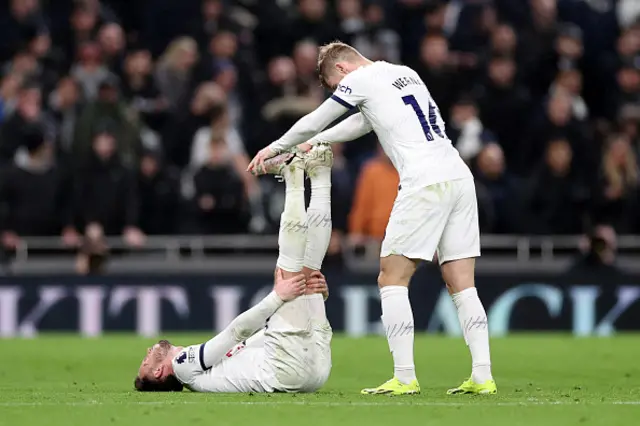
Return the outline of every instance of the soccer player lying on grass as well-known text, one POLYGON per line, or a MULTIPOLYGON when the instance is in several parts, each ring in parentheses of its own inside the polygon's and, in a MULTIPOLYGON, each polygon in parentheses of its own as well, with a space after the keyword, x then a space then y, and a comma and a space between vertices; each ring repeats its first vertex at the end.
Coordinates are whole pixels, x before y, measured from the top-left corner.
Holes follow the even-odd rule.
POLYGON ((164 339, 147 350, 135 381, 135 388, 140 391, 181 391, 184 387, 197 392, 315 392, 327 381, 331 368, 331 353, 330 346, 332 331, 326 316, 324 301, 328 294, 325 278, 319 271, 327 249, 331 232, 330 201, 330 178, 318 180, 318 176, 329 176, 333 158, 330 149, 320 147, 307 154, 298 153, 290 156, 284 161, 273 161, 266 166, 269 172, 281 175, 286 183, 286 199, 279 232, 280 251, 275 274, 274 290, 255 306, 237 317, 226 329, 206 343, 185 347, 174 346, 164 339), (304 194, 304 170, 312 177, 312 194, 309 210, 305 211, 304 194))

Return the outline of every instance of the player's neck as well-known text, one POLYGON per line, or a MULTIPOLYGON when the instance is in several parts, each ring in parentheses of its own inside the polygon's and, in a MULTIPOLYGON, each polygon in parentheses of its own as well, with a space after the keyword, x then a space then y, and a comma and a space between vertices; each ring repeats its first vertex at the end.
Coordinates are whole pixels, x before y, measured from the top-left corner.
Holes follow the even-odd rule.
POLYGON ((370 65, 374 63, 374 62, 370 60, 365 58, 360 58, 356 63, 356 64, 358 68, 370 65))
POLYGON ((169 351, 166 358, 165 366, 168 370, 169 374, 174 374, 172 360, 185 348, 183 347, 179 347, 173 346, 169 351))

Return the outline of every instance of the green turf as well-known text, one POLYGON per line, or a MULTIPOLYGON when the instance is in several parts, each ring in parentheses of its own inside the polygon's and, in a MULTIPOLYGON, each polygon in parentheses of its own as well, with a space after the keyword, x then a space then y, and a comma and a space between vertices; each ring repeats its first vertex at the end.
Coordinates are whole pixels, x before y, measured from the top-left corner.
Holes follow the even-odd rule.
MULTIPOLYGON (((377 385, 391 376, 391 362, 386 341, 381 338, 353 339, 336 337, 333 346, 334 367, 330 380, 320 393, 312 395, 229 395, 195 394, 186 391, 180 394, 143 394, 132 392, 132 381, 145 349, 150 341, 131 336, 116 335, 94 340, 85 340, 74 337, 49 335, 33 340, 1 340, 0 357, 0 425, 66 425, 217 425, 380 425, 395 426, 399 424, 492 426, 513 425, 640 425, 640 336, 627 335, 609 339, 578 339, 557 335, 519 336, 492 340, 492 354, 499 395, 491 397, 445 396, 445 390, 459 383, 469 372, 468 353, 461 339, 418 336, 416 343, 416 362, 423 393, 413 397, 359 396, 359 388, 377 385)), ((179 335, 171 336, 176 344, 192 344, 202 341, 207 336, 179 335)))

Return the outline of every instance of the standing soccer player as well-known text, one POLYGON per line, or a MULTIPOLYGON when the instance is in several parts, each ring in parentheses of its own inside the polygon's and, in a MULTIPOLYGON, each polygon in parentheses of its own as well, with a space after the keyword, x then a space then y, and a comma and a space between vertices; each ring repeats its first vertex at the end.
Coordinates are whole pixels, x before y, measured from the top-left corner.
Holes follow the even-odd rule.
POLYGON ((444 123, 437 106, 420 77, 410 68, 381 61, 371 62, 346 43, 335 42, 321 48, 318 60, 319 75, 323 85, 336 92, 313 112, 302 118, 283 136, 258 153, 248 167, 255 173, 263 172, 266 160, 308 140, 313 145, 320 143, 335 143, 353 140, 373 130, 400 175, 400 185, 381 249, 381 263, 378 281, 382 307, 382 320, 394 362, 394 378, 375 388, 363 389, 362 394, 418 394, 420 389, 415 373, 413 348, 414 340, 414 321, 408 294, 409 282, 421 260, 432 261, 436 252, 443 278, 455 304, 464 336, 472 357, 472 376, 459 386, 449 390, 448 394, 495 394, 497 390, 491 371, 488 328, 485 310, 478 296, 474 281, 475 258, 480 255, 478 215, 473 176, 446 135, 444 123), (320 133, 326 126, 354 107, 360 110, 327 131, 320 133))

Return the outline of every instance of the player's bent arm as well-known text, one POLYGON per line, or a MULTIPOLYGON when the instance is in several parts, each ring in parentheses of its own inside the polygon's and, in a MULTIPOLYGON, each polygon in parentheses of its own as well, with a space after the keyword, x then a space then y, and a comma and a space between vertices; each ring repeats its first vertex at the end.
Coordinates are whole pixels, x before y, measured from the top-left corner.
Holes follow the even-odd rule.
POLYGON ((349 110, 343 105, 330 98, 321 104, 317 109, 298 120, 281 138, 269 145, 269 147, 273 153, 277 154, 307 141, 327 127, 331 123, 346 113, 349 110))
POLYGON ((285 302, 278 295, 273 291, 255 306, 241 314, 235 319, 219 334, 201 346, 200 351, 200 356, 201 366, 203 370, 208 369, 217 364, 225 358, 227 352, 236 344, 242 342, 264 327, 268 318, 272 316, 285 302))
POLYGON ((341 143, 351 141, 360 138, 373 130, 373 129, 369 121, 360 113, 356 114, 352 115, 329 129, 323 131, 312 138, 308 141, 312 146, 320 143, 341 143))

